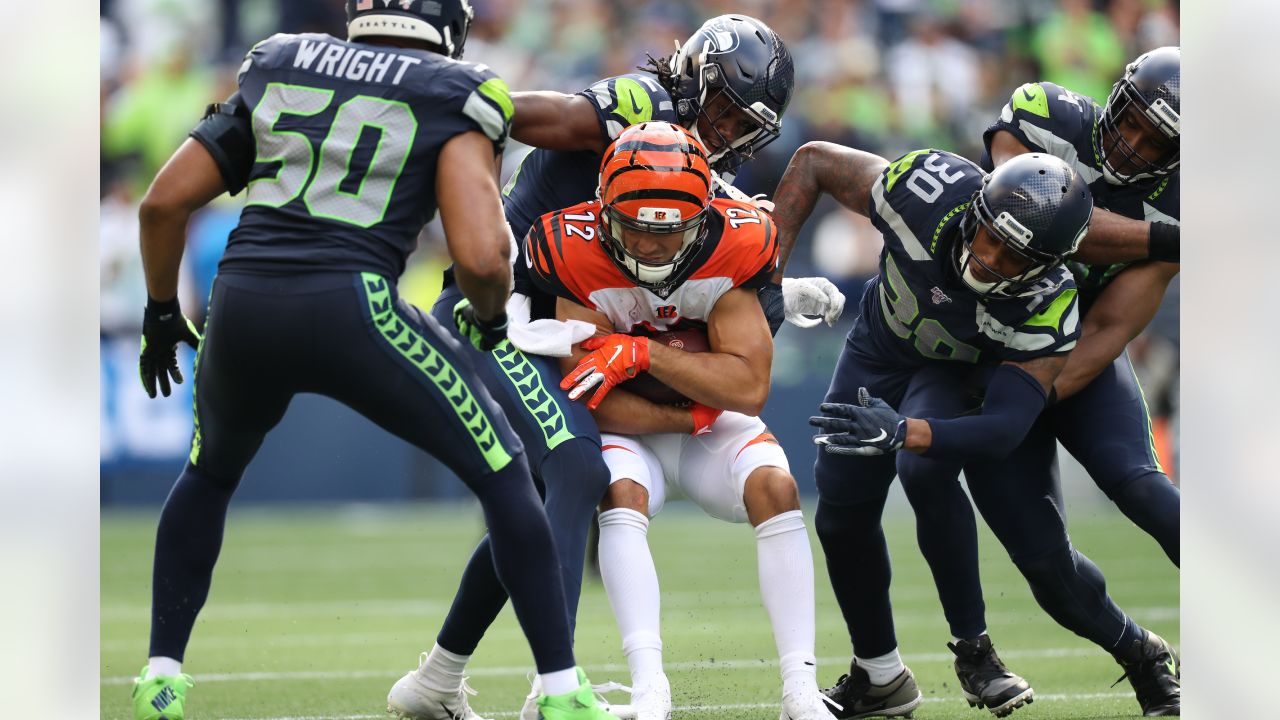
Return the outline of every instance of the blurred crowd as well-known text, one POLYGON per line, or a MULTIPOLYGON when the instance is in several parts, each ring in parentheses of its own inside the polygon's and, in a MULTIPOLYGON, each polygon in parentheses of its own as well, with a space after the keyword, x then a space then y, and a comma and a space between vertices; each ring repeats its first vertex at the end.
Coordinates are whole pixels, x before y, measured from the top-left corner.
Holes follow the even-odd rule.
MULTIPOLYGON (((490 65, 515 90, 541 89, 578 92, 600 78, 632 71, 650 56, 667 56, 707 18, 734 11, 761 18, 783 37, 795 59, 797 91, 784 120, 783 136, 741 171, 737 184, 748 193, 771 193, 794 149, 808 140, 830 140, 893 158, 916 147, 939 147, 977 159, 981 154, 981 136, 1018 84, 1048 79, 1103 102, 1126 63, 1149 48, 1179 44, 1179 9, 1174 0, 474 0, 476 16, 466 48, 466 59, 490 65)), ((202 4, 173 0, 101 0, 102 203, 101 207, 102 331, 105 337, 126 336, 136 342, 145 298, 137 249, 136 204, 150 179, 199 118, 206 104, 230 96, 243 55, 254 42, 276 32, 320 32, 345 36, 343 0, 219 0, 202 4)), ((820 274, 832 278, 854 299, 860 282, 875 271, 881 241, 868 222, 827 202, 819 207, 792 256, 789 275, 820 274)), ((182 304, 198 317, 242 199, 224 197, 194 220, 184 270, 182 304)), ((1133 348, 1156 415, 1170 415, 1177 398, 1177 287, 1157 323, 1133 348)), ((419 304, 430 305, 446 260, 439 228, 429 226, 402 282, 402 292, 419 304)), ((528 149, 512 142, 504 166, 509 174, 528 149)))

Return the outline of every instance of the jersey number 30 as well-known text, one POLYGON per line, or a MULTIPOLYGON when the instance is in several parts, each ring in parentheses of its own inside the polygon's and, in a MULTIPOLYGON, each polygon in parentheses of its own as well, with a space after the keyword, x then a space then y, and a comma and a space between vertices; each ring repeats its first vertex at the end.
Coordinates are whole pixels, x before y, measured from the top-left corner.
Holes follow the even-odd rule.
POLYGON ((270 82, 253 113, 252 121, 258 152, 256 163, 281 163, 276 177, 257 178, 248 184, 247 204, 281 207, 301 196, 309 214, 366 228, 381 222, 416 136, 418 123, 410 107, 402 102, 361 95, 340 104, 317 153, 311 142, 302 132, 276 129, 282 115, 316 116, 330 107, 334 91, 297 85, 270 82), (366 127, 378 130, 378 139, 363 177, 352 177, 352 160, 366 127), (313 168, 319 156, 319 168, 313 168))

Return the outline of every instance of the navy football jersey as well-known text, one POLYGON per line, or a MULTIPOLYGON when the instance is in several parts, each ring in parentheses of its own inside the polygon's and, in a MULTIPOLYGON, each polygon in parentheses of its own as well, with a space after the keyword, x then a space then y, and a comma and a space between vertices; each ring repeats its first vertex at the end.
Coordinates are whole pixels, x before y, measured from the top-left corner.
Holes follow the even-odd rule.
POLYGON ((495 154, 502 152, 514 108, 506 84, 483 65, 458 61, 427 51, 345 41, 324 34, 278 35, 259 43, 249 53, 239 73, 239 94, 251 112, 256 158, 248 180, 246 204, 219 268, 258 272, 369 271, 397 278, 423 227, 436 213, 437 157, 447 140, 467 131, 481 131, 493 142, 495 154))
MULTIPOLYGON (((1125 186, 1110 184, 1103 175, 1098 138, 1102 108, 1090 98, 1048 82, 1025 84, 1015 90, 1009 103, 1005 105, 998 120, 985 131, 984 140, 987 150, 985 163, 990 170, 989 150, 994 134, 1001 130, 1007 131, 1029 149, 1054 155, 1071 165, 1088 183, 1096 206, 1132 219, 1179 224, 1179 175, 1175 173, 1167 177, 1125 186)), ((1088 305, 1126 264, 1091 266, 1076 262, 1069 264, 1081 291, 1082 300, 1088 305)))
MULTIPOLYGON (((589 99, 596 113, 605 141, 599 150, 570 152, 536 149, 527 155, 503 189, 505 214, 515 237, 523 239, 537 219, 546 214, 590 200, 596 196, 603 150, 628 126, 648 121, 677 122, 672 98, 654 77, 646 74, 633 73, 601 80, 579 94, 589 99)), ((515 291, 534 298, 533 317, 554 317, 554 301, 534 285, 528 274, 524 254, 524 244, 520 243, 521 256, 515 264, 515 291)))
POLYGON ((917 365, 935 361, 980 362, 1020 361, 1070 351, 1079 335, 1076 288, 1069 271, 1060 266, 1020 296, 983 301, 958 278, 951 257, 961 240, 961 222, 975 192, 981 188, 985 173, 974 163, 953 153, 936 150, 919 150, 906 155, 889 165, 872 187, 870 218, 884 238, 879 275, 868 282, 862 295, 860 316, 850 335, 855 352, 872 362, 917 365))

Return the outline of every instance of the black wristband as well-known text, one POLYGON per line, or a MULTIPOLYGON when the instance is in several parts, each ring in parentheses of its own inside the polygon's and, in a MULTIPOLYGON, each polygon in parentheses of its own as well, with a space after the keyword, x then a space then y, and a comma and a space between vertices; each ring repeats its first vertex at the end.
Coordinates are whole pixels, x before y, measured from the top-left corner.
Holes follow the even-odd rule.
POLYGON ((508 316, 504 310, 492 319, 486 321, 476 316, 476 322, 482 330, 489 332, 506 331, 508 324, 508 316))
POLYGON ((1149 257, 1154 260, 1170 262, 1179 262, 1180 237, 1180 226, 1175 224, 1159 222, 1151 222, 1149 233, 1149 257))

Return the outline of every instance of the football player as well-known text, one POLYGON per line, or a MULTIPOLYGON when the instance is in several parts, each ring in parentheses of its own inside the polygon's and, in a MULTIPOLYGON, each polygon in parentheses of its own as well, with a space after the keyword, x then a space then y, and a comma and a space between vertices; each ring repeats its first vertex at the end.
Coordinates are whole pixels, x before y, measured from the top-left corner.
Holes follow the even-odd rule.
MULTIPOLYGON (((180 668, 194 622, 208 595, 229 504, 244 469, 297 392, 315 392, 334 398, 447 464, 478 495, 492 536, 495 569, 511 593, 546 691, 538 707, 545 719, 606 719, 575 659, 549 524, 532 481, 520 442, 457 342, 434 320, 398 298, 395 283, 422 227, 439 209, 464 297, 454 311, 461 334, 476 347, 489 350, 505 337, 505 303, 510 292, 509 235, 502 216, 495 162, 505 143, 512 111, 506 84, 481 65, 460 61, 472 13, 466 0, 401 3, 394 9, 348 0, 348 40, 317 34, 273 36, 252 48, 239 72, 239 107, 215 107, 159 173, 141 205, 141 246, 149 297, 144 316, 140 376, 147 393, 170 394, 170 379, 181 381, 174 355, 178 341, 198 346, 193 405, 195 429, 190 455, 161 512, 155 550, 150 659, 132 688, 136 720, 182 720, 191 679, 180 668), (175 297, 189 215, 223 192, 243 189, 248 200, 219 265, 203 339, 183 315, 175 297)), ((436 705, 451 717, 465 714, 464 688, 436 694, 436 705)))
POLYGON ((796 486, 783 451, 758 416, 768 396, 773 341, 755 293, 776 272, 777 246, 774 225, 766 212, 747 202, 715 198, 708 154, 690 132, 670 123, 648 122, 625 128, 603 156, 599 198, 541 217, 526 240, 534 283, 557 297, 557 318, 592 322, 599 332, 561 363, 567 372, 560 386, 592 411, 602 431, 603 456, 611 477, 599 520, 601 571, 631 673, 634 712, 638 720, 666 720, 671 714, 671 690, 662 666, 658 580, 647 542, 648 522, 662 508, 669 481, 712 516, 730 522, 750 522, 756 529, 760 591, 774 631, 783 683, 781 720, 832 720, 816 681, 812 557, 796 486), (617 384, 645 372, 692 400, 688 407, 655 404, 617 384), (664 329, 705 328, 710 351, 692 354, 647 339, 664 329))
MULTIPOLYGON (((601 153, 627 126, 646 121, 679 122, 708 145, 711 165, 728 174, 777 137, 793 91, 793 63, 782 39, 761 21, 738 14, 709 19, 671 58, 654 61, 654 74, 635 73, 604 79, 575 95, 547 92, 514 92, 513 138, 538 148, 527 156, 503 190, 506 216, 516 237, 523 238, 540 216, 596 197, 601 153)), ((599 432, 588 410, 568 401, 558 386, 561 373, 556 359, 522 351, 507 341, 487 354, 474 353, 477 368, 511 419, 528 452, 535 479, 541 483, 560 558, 571 623, 576 614, 589 526, 611 476, 600 454, 599 432)), ((481 542, 464 573, 459 592, 433 647, 419 668, 406 675, 398 686, 457 686, 471 655, 505 603, 506 594, 494 573, 486 541, 481 542)), ((801 327, 837 319, 843 307, 843 295, 822 278, 787 279, 783 287, 780 273, 760 289, 759 299, 780 326, 785 316, 801 327)), ((534 284, 528 271, 528 256, 515 261, 515 303, 531 319, 555 318, 555 297, 534 284)), ((442 324, 448 320, 461 293, 447 271, 442 292, 431 312, 442 324)), ((535 685, 522 717, 534 716, 538 689, 535 685)))
MULTIPOLYGON (((812 142, 797 153, 778 188, 779 234, 795 233, 823 191, 851 209, 869 216, 885 237, 880 274, 865 286, 860 313, 836 370, 821 417, 811 420, 825 431, 815 439, 822 447, 815 467, 820 499, 816 523, 828 560, 828 570, 856 650, 850 673, 827 692, 844 708, 837 717, 909 714, 921 700, 915 681, 898 656, 888 595, 889 560, 880 521, 889 483, 897 472, 917 517, 918 539, 936 580, 964 679, 978 676, 1001 693, 999 704, 967 682, 961 685, 968 699, 1004 715, 1034 697, 1029 685, 1002 665, 985 630, 972 510, 957 482, 938 482, 968 462, 999 459, 1014 450, 1032 425, 1078 337, 1077 289, 1062 260, 1077 249, 1088 227, 1093 205, 1084 178, 1060 160, 1044 154, 1025 155, 987 176, 975 164, 949 153, 928 150, 911 153, 894 162, 836 145, 812 142), (990 369, 990 385, 980 409, 971 408, 970 381, 975 368, 990 369)), ((1076 598, 1094 639, 1109 631, 1104 646, 1114 652, 1144 633, 1108 599, 1101 574, 1078 553, 1073 573, 1043 591, 1076 598)), ((971 486, 984 518, 996 529, 1028 522, 1023 514, 996 517, 984 508, 985 497, 971 486)), ((1035 510, 1055 511, 1052 498, 1041 498, 1035 510)))

